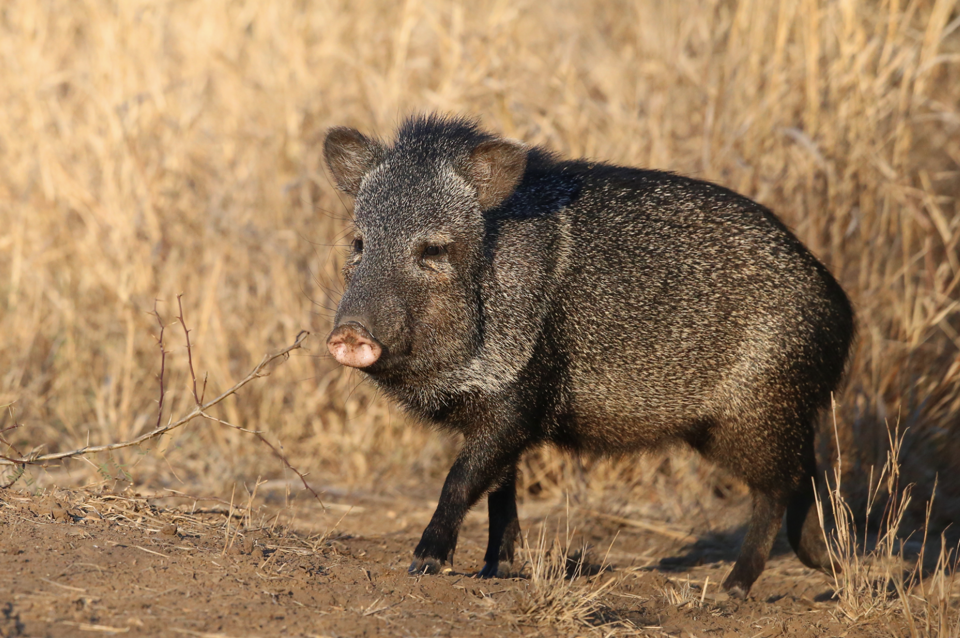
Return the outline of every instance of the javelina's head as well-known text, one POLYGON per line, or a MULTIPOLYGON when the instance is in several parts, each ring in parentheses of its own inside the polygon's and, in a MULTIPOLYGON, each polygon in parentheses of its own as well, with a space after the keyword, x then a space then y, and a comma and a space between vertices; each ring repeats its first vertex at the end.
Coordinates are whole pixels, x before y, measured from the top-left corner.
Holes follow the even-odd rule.
POLYGON ((332 356, 343 365, 361 369, 379 381, 415 385, 465 365, 476 352, 482 340, 482 291, 486 265, 484 257, 485 211, 496 208, 515 190, 525 171, 527 152, 523 145, 484 134, 470 121, 432 117, 409 119, 401 128, 392 147, 349 128, 330 129, 324 144, 325 159, 339 189, 355 198, 353 240, 343 271, 345 288, 327 344, 332 356))

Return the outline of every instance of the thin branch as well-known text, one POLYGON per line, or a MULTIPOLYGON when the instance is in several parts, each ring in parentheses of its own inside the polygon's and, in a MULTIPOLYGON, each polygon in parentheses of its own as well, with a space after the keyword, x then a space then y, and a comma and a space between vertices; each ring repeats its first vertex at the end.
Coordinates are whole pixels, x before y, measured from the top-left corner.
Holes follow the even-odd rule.
POLYGON ((196 404, 200 409, 200 416, 228 427, 255 435, 270 448, 274 455, 281 460, 284 465, 299 476, 305 488, 311 492, 324 510, 326 509, 318 493, 308 484, 304 475, 290 464, 287 458, 258 431, 246 429, 205 413, 202 407, 202 398, 205 394, 207 379, 206 373, 204 376, 203 389, 199 397, 197 391, 197 381, 192 362, 192 348, 189 337, 189 331, 184 320, 181 299, 182 294, 177 296, 180 313, 178 319, 183 327, 186 339, 186 346, 188 354, 189 370, 196 404))
POLYGON ((165 327, 161 317, 158 312, 157 307, 157 299, 155 301, 153 313, 156 317, 160 327, 160 332, 157 340, 161 354, 161 369, 159 375, 159 390, 158 413, 156 428, 160 428, 162 421, 162 415, 165 393, 164 381, 165 369, 165 361, 166 353, 163 340, 165 327))
POLYGON ((25 474, 25 469, 23 465, 17 467, 12 476, 9 477, 9 481, 7 483, 0 485, 0 489, 4 490, 9 488, 19 481, 19 479, 25 474))
MULTIPOLYGON (((247 429, 206 413, 206 410, 216 405, 254 379, 270 375, 263 369, 279 357, 288 358, 290 352, 301 347, 303 340, 310 334, 306 331, 301 331, 292 345, 272 355, 267 356, 241 381, 212 401, 204 403, 208 375, 204 375, 202 390, 198 392, 197 380, 192 359, 192 346, 184 316, 181 295, 177 295, 179 314, 177 318, 184 331, 195 406, 194 411, 177 421, 161 427, 165 392, 165 359, 167 353, 163 344, 165 326, 155 304, 152 313, 157 319, 160 329, 157 341, 161 354, 161 367, 159 377, 159 392, 157 425, 153 430, 128 442, 96 446, 88 446, 68 452, 40 455, 42 446, 34 449, 30 454, 24 455, 11 445, 6 443, 20 458, 13 458, 0 454, 0 466, 17 466, 17 471, 9 484, 0 488, 8 487, 18 480, 28 464, 37 464, 66 458, 83 457, 88 454, 113 450, 137 445, 175 429, 199 417, 257 436, 283 464, 300 478, 304 486, 316 499, 325 510, 325 506, 317 492, 307 483, 305 475, 293 466, 281 451, 267 440, 259 431, 247 429)), ((0 442, 5 442, 0 430, 0 442)))
MULTIPOLYGON (((11 418, 14 422, 13 425, 0 430, 0 442, 15 453, 19 457, 23 456, 22 452, 13 444, 3 437, 3 433, 20 428, 22 424, 19 423, 14 416, 13 402, 4 406, 8 411, 11 418)), ((13 474, 7 477, 8 481, 0 486, 0 490, 4 490, 9 488, 19 481, 25 473, 25 467, 22 465, 17 465, 13 474)), ((0 458, 6 458, 1 454, 0 458)))
POLYGON ((3 434, 9 431, 13 431, 22 427, 22 424, 17 421, 14 414, 13 403, 2 406, 2 407, 7 409, 10 416, 13 421, 13 425, 7 427, 0 430, 0 443, 6 446, 14 452, 18 456, 23 456, 22 452, 13 444, 7 441, 3 434))
POLYGON ((317 492, 308 484, 304 475, 290 463, 283 453, 274 446, 258 431, 246 429, 216 417, 206 414, 201 406, 207 383, 207 374, 204 375, 203 388, 199 397, 197 391, 197 381, 192 362, 192 347, 189 337, 189 332, 184 319, 181 299, 182 295, 178 295, 178 305, 180 313, 178 318, 184 330, 189 364, 189 370, 196 404, 200 410, 200 416, 228 427, 253 434, 269 447, 275 456, 281 460, 284 465, 298 475, 306 489, 311 492, 323 509, 326 510, 325 506, 317 492))
POLYGON ((222 425, 244 432, 252 434, 260 434, 260 431, 247 429, 216 417, 210 415, 203 412, 200 416, 204 418, 222 425))
MULTIPOLYGON (((17 429, 23 426, 22 425, 22 424, 15 422, 14 425, 8 426, 2 429, 0 429, 0 434, 17 429)), ((11 412, 12 414, 12 409, 11 412)))
POLYGON ((318 493, 307 483, 306 476, 302 473, 290 463, 283 453, 279 450, 264 437, 261 431, 246 429, 218 418, 203 413, 203 417, 228 427, 252 434, 258 437, 260 441, 269 447, 273 453, 284 465, 298 476, 306 489, 312 494, 326 512, 326 508, 318 493))
POLYGON ((253 432, 257 437, 272 450, 275 455, 282 461, 285 466, 296 474, 301 480, 305 488, 312 493, 315 498, 320 504, 322 508, 326 511, 326 508, 317 492, 307 483, 305 475, 296 468, 290 464, 286 457, 259 432, 253 432))
POLYGON ((310 333, 306 331, 301 331, 293 344, 271 355, 267 355, 246 377, 229 389, 210 401, 197 405, 193 411, 175 422, 162 426, 126 442, 95 446, 86 446, 72 451, 38 455, 29 455, 19 458, 0 457, 0 466, 38 464, 61 459, 79 457, 84 455, 135 446, 180 427, 200 416, 204 416, 205 411, 221 402, 255 379, 268 376, 271 372, 263 370, 272 362, 280 358, 287 359, 290 352, 301 348, 303 342, 310 333))
POLYGON ((177 295, 179 314, 177 318, 181 324, 185 333, 188 356, 189 369, 192 381, 193 393, 196 405, 200 406, 202 402, 197 389, 196 377, 192 360, 192 350, 189 337, 190 330, 186 326, 183 314, 182 301, 182 293, 177 295))

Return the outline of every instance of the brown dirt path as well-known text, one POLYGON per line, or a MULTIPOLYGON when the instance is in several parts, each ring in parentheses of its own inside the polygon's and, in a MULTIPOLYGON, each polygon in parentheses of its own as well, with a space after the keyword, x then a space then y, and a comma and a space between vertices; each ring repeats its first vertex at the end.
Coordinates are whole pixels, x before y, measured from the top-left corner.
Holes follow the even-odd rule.
MULTIPOLYGON (((584 518, 583 538, 603 549, 609 569, 575 582, 582 596, 612 578, 617 581, 602 593, 590 626, 562 616, 566 598, 554 609, 545 608, 536 583, 527 578, 476 580, 470 575, 480 564, 485 536, 485 517, 473 513, 464 525, 454 573, 414 578, 405 573, 411 551, 430 514, 431 502, 385 503, 373 496, 352 509, 333 503, 326 513, 299 514, 325 530, 337 525, 335 533, 314 535, 294 521, 282 528, 262 510, 251 515, 226 503, 190 502, 185 506, 129 494, 83 491, 56 491, 38 495, 6 490, 0 496, 0 636, 84 636, 114 634, 137 636, 495 636, 508 635, 551 636, 621 634, 672 636, 889 636, 881 625, 850 626, 835 618, 833 602, 814 602, 830 595, 826 578, 803 568, 790 553, 777 554, 747 602, 725 600, 712 594, 731 564, 713 557, 730 551, 701 540, 696 551, 670 534, 636 528, 598 517, 584 518), (671 572, 659 566, 659 558, 673 556, 678 564, 671 572), (701 584, 709 577, 708 595, 700 605, 701 584)), ((532 530, 551 510, 530 505, 522 513, 524 525, 532 530)))

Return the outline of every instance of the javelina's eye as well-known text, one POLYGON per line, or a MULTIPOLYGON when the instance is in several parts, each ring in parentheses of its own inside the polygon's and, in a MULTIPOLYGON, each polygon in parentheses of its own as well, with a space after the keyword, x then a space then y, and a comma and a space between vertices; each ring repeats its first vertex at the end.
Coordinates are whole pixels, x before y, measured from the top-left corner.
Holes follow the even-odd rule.
POLYGON ((445 252, 445 248, 441 246, 435 245, 430 245, 425 248, 424 253, 423 252, 424 257, 437 257, 445 252))
POLYGON ((354 238, 352 248, 355 253, 362 253, 363 249, 363 242, 362 238, 354 238))

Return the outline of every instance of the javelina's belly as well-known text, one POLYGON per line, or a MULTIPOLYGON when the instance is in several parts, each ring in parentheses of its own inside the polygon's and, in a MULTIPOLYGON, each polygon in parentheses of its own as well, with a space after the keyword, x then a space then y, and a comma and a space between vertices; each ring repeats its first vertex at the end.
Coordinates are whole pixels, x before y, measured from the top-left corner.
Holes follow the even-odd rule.
POLYGON ((658 389, 645 384, 643 378, 636 378, 634 384, 604 383, 598 379, 575 384, 571 389, 569 410, 559 426, 560 443, 581 450, 602 454, 616 454, 661 447, 670 443, 689 438, 694 430, 710 420, 708 413, 708 400, 698 392, 683 394, 664 392, 662 384, 658 389))

